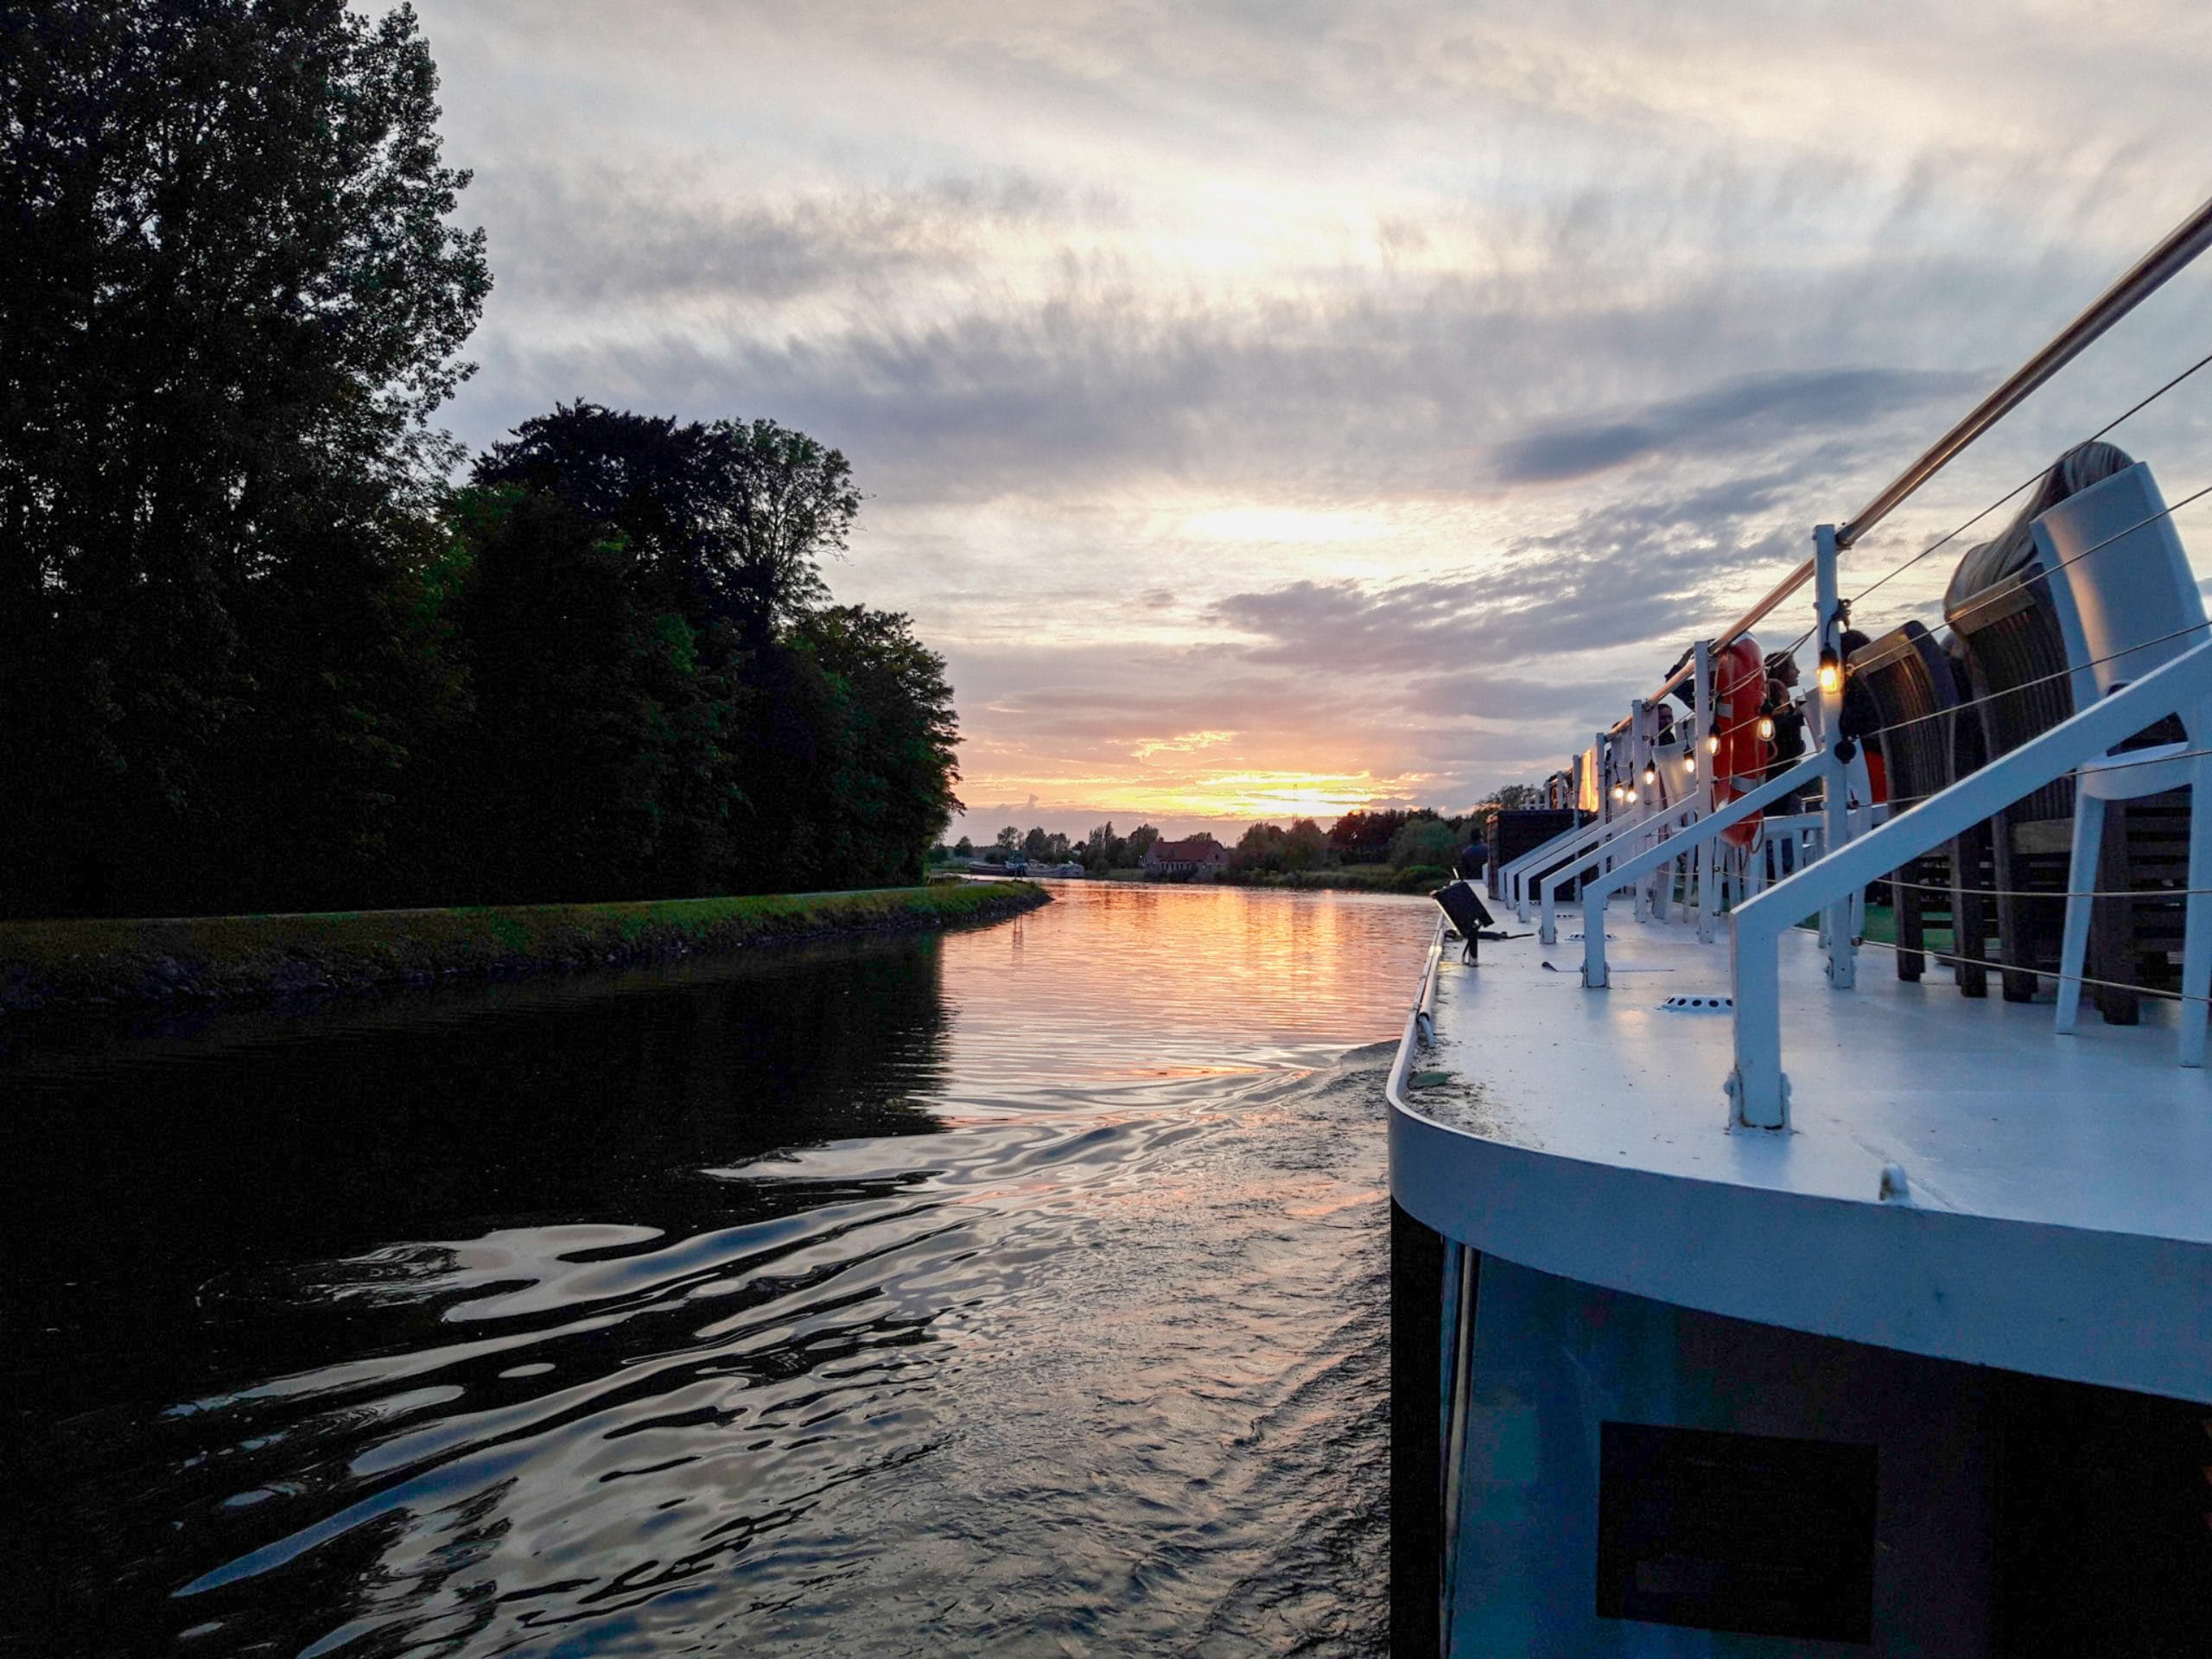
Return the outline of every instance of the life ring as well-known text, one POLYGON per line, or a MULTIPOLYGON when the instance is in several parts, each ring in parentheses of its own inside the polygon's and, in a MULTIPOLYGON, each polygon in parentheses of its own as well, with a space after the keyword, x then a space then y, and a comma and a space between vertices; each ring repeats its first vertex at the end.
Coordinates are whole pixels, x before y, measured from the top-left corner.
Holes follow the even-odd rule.
MULTIPOLYGON (((1713 726, 1720 744, 1713 760, 1716 808, 1762 785, 1772 757, 1772 745, 1758 734, 1758 721, 1764 703, 1767 683, 1762 653, 1748 637, 1735 640, 1716 655, 1712 663, 1713 726)), ((1758 841, 1760 814, 1755 815, 1722 832, 1725 839, 1736 847, 1750 849, 1758 841)))

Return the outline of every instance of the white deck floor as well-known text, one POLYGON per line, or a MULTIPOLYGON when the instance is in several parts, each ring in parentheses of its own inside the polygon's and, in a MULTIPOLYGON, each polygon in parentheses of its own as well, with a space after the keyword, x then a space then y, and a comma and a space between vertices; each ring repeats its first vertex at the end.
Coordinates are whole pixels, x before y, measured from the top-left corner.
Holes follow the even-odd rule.
POLYGON ((1667 996, 1729 992, 1727 943, 1700 946, 1688 927, 1631 922, 1617 911, 1610 928, 1612 989, 1583 990, 1579 939, 1545 950, 1533 938, 1486 945, 1479 968, 1461 966, 1454 944, 1438 970, 1435 1046, 1415 1056, 1394 1123, 1394 1190, 1432 1226, 1527 1265, 1691 1306, 1954 1357, 2212 1400, 2212 1073, 2177 1066, 2173 1004, 2146 999, 2141 1026, 2109 1027, 2088 1007, 2077 1036, 2055 1035, 2050 1004, 1963 998, 1941 963, 1916 984, 1899 981, 1888 950, 1862 949, 1856 990, 1831 990, 1810 932, 1783 941, 1783 1066, 1792 1083, 1791 1132, 1730 1131, 1722 1084, 1732 1065, 1729 1014, 1662 1012, 1667 996), (1908 1200, 1881 1202, 1882 1171, 1894 1163, 1907 1173, 1908 1200))

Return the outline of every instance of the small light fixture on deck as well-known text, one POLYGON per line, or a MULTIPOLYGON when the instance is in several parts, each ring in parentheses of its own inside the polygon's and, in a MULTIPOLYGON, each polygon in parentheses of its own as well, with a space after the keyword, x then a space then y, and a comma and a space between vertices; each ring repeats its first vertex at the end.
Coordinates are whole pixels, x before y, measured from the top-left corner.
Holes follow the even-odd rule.
POLYGON ((1708 735, 1707 741, 1707 752, 1715 756, 1719 755, 1721 747, 1721 737, 1719 733, 1716 731, 1708 735))
POLYGON ((1775 734, 1775 722, 1770 715, 1762 715, 1758 719, 1756 728, 1758 737, 1763 741, 1771 741, 1775 734))
POLYGON ((1643 780, 1646 786, 1655 784, 1657 780, 1657 772, 1655 761, 1648 760, 1643 771, 1643 780))
POLYGON ((1839 690, 1842 682, 1842 665, 1839 653, 1834 646, 1824 645, 1820 653, 1817 673, 1819 688, 1824 695, 1833 696, 1839 690))

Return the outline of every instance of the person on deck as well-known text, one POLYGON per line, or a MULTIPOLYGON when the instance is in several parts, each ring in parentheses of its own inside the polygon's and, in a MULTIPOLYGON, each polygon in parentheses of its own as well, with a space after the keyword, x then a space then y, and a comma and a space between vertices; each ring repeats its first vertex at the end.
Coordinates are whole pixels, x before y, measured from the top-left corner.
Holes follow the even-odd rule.
POLYGON ((1455 861, 1454 872, 1459 877, 1479 885, 1484 881, 1489 858, 1489 850, 1485 841, 1478 835, 1459 853, 1455 861))

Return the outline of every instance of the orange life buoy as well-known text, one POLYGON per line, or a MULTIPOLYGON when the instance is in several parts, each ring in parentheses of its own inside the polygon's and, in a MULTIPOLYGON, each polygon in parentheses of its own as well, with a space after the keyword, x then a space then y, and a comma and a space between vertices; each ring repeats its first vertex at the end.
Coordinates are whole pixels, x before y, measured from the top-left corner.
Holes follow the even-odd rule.
MULTIPOLYGON (((1714 657, 1712 663, 1713 728, 1721 740, 1718 753, 1713 757, 1715 805, 1724 804, 1764 783, 1773 746, 1758 735, 1758 723, 1765 697, 1767 683, 1762 653, 1750 639, 1738 639, 1714 657)), ((1731 843, 1745 849, 1754 845, 1758 835, 1758 814, 1722 833, 1731 843)))

